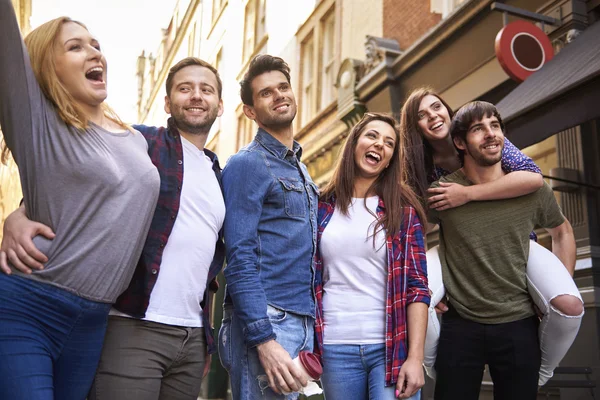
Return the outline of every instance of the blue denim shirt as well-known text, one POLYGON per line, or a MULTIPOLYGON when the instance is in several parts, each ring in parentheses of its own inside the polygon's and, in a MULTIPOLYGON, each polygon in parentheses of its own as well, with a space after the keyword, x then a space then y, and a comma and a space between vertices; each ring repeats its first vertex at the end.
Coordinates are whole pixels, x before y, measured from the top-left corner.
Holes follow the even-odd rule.
POLYGON ((305 165, 300 162, 301 146, 295 141, 292 151, 265 131, 260 128, 254 140, 229 159, 223 171, 224 194, 227 212, 224 223, 227 263, 224 273, 227 281, 225 305, 233 303, 235 313, 242 322, 247 346, 251 347, 275 338, 267 313, 267 304, 285 311, 315 318, 315 304, 313 288, 314 272, 313 258, 316 247, 316 217, 318 205, 318 190, 309 175, 305 165))

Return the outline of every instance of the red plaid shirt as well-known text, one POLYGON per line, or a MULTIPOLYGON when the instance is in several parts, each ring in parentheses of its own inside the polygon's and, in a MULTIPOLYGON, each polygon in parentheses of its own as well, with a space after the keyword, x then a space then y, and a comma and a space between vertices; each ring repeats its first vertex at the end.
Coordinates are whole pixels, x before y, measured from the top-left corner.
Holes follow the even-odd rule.
MULTIPOLYGON (((386 374, 385 381, 386 387, 395 384, 401 367, 407 357, 408 351, 406 313, 408 304, 421 301, 429 306, 430 296, 428 288, 426 258, 422 227, 415 209, 407 205, 404 209, 401 230, 393 235, 387 235, 386 241, 388 265, 386 313, 387 317, 385 337, 386 351, 386 374)), ((315 327, 315 335, 316 343, 315 351, 319 356, 323 351, 323 333, 324 329, 323 308, 323 265, 319 245, 315 257, 315 289, 317 304, 315 327)), ((334 212, 335 206, 335 198, 325 202, 319 201, 317 243, 319 244, 323 233, 334 212)), ((376 214, 381 218, 385 212, 384 202, 380 198, 376 214)))
MULTIPOLYGON (((161 179, 160 192, 156 208, 141 256, 129 286, 119 297, 114 305, 117 310, 137 318, 144 318, 149 304, 151 293, 157 281, 160 270, 163 252, 172 230, 179 211, 180 198, 183 181, 183 150, 180 136, 173 119, 169 118, 167 127, 154 127, 134 124, 134 128, 141 132, 148 142, 148 153, 153 163, 157 168, 161 179)), ((225 254, 223 238, 223 231, 221 230, 216 244, 214 257, 209 269, 206 288, 201 304, 203 311, 202 315, 206 341, 209 354, 216 352, 216 348, 211 317, 213 294, 219 288, 216 279, 224 264, 225 254)), ((213 161, 213 172, 221 186, 221 169, 216 155, 205 148, 204 153, 213 161)), ((200 236, 197 240, 203 240, 200 236)))

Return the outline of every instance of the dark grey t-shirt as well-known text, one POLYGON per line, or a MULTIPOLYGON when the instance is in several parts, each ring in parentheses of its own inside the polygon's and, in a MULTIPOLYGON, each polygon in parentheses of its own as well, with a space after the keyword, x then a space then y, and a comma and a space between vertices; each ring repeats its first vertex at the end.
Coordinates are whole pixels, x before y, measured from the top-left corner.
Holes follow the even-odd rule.
MULTIPOLYGON (((430 222, 440 223, 440 255, 444 285, 452 304, 463 318, 486 324, 506 323, 526 318, 534 314, 532 302, 527 290, 526 275, 526 267, 529 248, 529 234, 535 227, 554 228, 563 223, 565 219, 549 186, 544 183, 543 187, 528 195, 503 200, 470 202, 458 207, 442 211, 430 209, 428 215, 430 222)), ((472 185, 462 171, 459 170, 439 180, 467 186, 472 185)), ((438 182, 433 182, 432 187, 440 186, 438 182)))
POLYGON ((83 132, 65 124, 57 114, 54 107, 41 91, 31 68, 29 58, 22 41, 10 0, 0 0, 0 122, 5 139, 19 168, 25 206, 29 217, 51 227, 57 236, 51 241, 39 236, 34 239, 35 245, 50 258, 44 270, 21 276, 57 286, 87 299, 102 302, 114 302, 120 293, 127 287, 141 253, 157 200, 160 181, 158 173, 147 154, 147 143, 139 131, 112 133, 93 124, 83 132))

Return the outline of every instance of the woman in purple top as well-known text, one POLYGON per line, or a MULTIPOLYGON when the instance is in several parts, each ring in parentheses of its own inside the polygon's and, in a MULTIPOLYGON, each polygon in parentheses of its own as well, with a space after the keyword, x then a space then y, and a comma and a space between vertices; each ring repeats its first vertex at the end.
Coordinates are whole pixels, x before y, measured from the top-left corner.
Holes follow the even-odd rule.
MULTIPOLYGON (((525 195, 533 192, 542 186, 543 180, 539 167, 506 139, 501 162, 506 175, 498 181, 470 186, 441 182, 439 188, 427 189, 432 182, 462 167, 458 154, 449 133, 453 112, 446 102, 430 88, 419 88, 412 92, 405 103, 401 116, 401 128, 408 142, 409 174, 416 192, 423 199, 427 198, 428 207, 441 210, 460 206, 470 201, 497 200, 525 195)), ((542 359, 539 380, 540 385, 544 385, 573 342, 578 331, 583 313, 583 302, 572 277, 573 271, 568 271, 560 261, 549 251, 531 240, 527 274, 529 291, 535 304, 543 315, 539 330, 542 359)), ((439 322, 436 316, 435 308, 442 312, 448 309, 441 301, 445 295, 437 246, 427 252, 429 286, 432 293, 424 363, 429 374, 433 377, 439 332, 439 322)))

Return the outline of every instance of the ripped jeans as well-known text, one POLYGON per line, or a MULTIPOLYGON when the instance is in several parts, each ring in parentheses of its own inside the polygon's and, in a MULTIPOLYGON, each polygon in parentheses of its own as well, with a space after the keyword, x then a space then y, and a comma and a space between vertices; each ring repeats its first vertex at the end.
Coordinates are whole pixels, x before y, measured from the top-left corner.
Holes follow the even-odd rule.
MULTIPOLYGON (((248 348, 245 342, 240 321, 232 307, 225 307, 223 317, 223 322, 219 332, 218 342, 220 359, 223 366, 229 373, 232 393, 232 399, 237 400, 276 399, 294 400, 298 398, 298 393, 293 393, 286 396, 277 394, 270 389, 266 375, 259 360, 256 348, 248 348)), ((312 351, 314 342, 314 318, 298 315, 268 306, 267 313, 277 337, 276 341, 288 352, 293 360, 302 351, 312 351)))
MULTIPOLYGON (((582 320, 583 312, 578 315, 566 315, 549 303, 558 296, 563 295, 573 296, 583 303, 579 290, 567 270, 558 258, 551 252, 535 242, 531 241, 527 269, 527 281, 529 293, 534 303, 543 314, 538 333, 541 351, 541 365, 538 385, 542 386, 553 376, 553 372, 567 352, 574 341, 579 329, 582 320)), ((435 373, 431 368, 435 363, 440 332, 440 324, 434 308, 445 296, 445 291, 442 280, 442 273, 437 246, 427 251, 428 273, 429 286, 431 293, 431 301, 429 311, 429 318, 426 339, 424 364, 429 375, 433 378, 435 373)))

